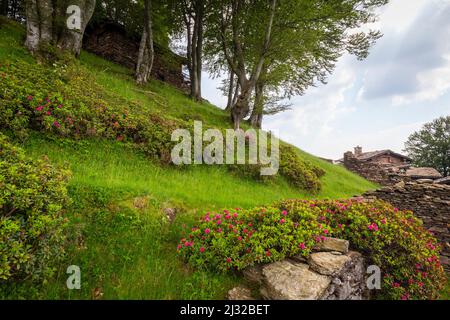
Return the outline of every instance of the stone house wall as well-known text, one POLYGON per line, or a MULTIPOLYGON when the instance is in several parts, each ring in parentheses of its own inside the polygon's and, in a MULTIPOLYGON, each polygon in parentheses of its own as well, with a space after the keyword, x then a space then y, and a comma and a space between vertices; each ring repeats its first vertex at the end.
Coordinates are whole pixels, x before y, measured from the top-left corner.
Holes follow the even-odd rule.
POLYGON ((378 199, 383 200, 402 210, 410 210, 423 221, 426 228, 436 236, 443 246, 441 257, 441 261, 446 272, 450 272, 450 185, 444 185, 432 183, 401 182, 393 186, 384 187, 378 190, 365 193, 363 197, 371 199, 378 199))
POLYGON ((368 180, 376 183, 382 185, 391 185, 399 182, 400 181, 404 181, 408 177, 400 177, 398 174, 389 172, 389 168, 377 163, 366 161, 362 161, 356 158, 352 152, 346 152, 344 155, 344 161, 343 163, 345 168, 363 177, 368 180))

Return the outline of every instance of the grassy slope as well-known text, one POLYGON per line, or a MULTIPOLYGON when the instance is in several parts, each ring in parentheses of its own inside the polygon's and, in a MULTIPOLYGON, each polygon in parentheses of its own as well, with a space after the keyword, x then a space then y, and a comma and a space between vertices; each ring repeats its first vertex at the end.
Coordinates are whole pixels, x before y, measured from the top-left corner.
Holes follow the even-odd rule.
MULTIPOLYGON (((26 285, 5 293, 6 297, 70 298, 95 298, 94 291, 102 292, 104 298, 189 299, 223 298, 225 293, 238 279, 231 275, 219 275, 201 271, 191 272, 178 260, 174 250, 178 240, 183 234, 183 225, 191 226, 199 212, 227 207, 250 207, 285 198, 340 198, 355 195, 375 186, 340 167, 325 162, 299 150, 301 156, 322 167, 327 173, 322 179, 323 187, 319 194, 313 195, 294 189, 281 179, 272 184, 266 185, 234 176, 222 167, 197 166, 184 170, 156 165, 134 150, 129 149, 118 143, 101 140, 86 140, 76 143, 65 140, 53 140, 36 133, 22 145, 33 158, 47 155, 53 162, 70 166, 74 174, 69 187, 75 204, 68 214, 78 243, 70 247, 66 264, 61 266, 56 277, 46 286, 36 291, 30 290, 26 285), (65 288, 65 268, 70 264, 80 265, 82 272, 82 290, 70 291, 65 288), (174 224, 168 224, 162 213, 163 207, 176 207, 180 212, 174 224)), ((143 89, 134 86, 131 71, 84 52, 80 58, 82 63, 99 84, 131 100, 138 100, 144 107, 158 110, 176 118, 197 119, 218 127, 229 127, 228 115, 218 108, 207 103, 198 104, 191 101, 182 93, 165 84, 154 81, 143 89)), ((23 28, 9 23, 0 27, 0 59, 22 59, 34 64, 33 58, 22 48, 23 28)))

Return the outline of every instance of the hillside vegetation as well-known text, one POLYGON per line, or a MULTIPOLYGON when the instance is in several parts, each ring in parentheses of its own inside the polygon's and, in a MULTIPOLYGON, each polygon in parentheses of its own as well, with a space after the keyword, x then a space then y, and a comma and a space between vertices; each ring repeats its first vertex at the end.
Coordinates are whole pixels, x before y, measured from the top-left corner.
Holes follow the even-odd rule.
POLYGON ((1 287, 0 298, 65 298, 88 299, 92 298, 171 299, 199 299, 224 298, 226 292, 239 280, 238 276, 189 269, 176 255, 176 247, 180 238, 195 224, 197 217, 207 211, 228 207, 248 208, 290 198, 347 198, 375 187, 373 184, 345 170, 285 144, 299 168, 289 167, 288 173, 294 171, 295 175, 281 174, 269 181, 260 181, 223 166, 189 166, 181 168, 167 164, 167 152, 172 145, 167 137, 171 130, 181 125, 190 125, 193 120, 202 120, 205 126, 223 129, 230 127, 229 115, 221 109, 206 102, 196 104, 183 93, 161 82, 153 81, 144 87, 136 87, 131 71, 83 51, 79 62, 55 53, 54 64, 38 63, 23 47, 24 31, 21 25, 0 19, 0 77, 2 84, 0 91, 0 129, 33 160, 46 156, 52 163, 73 172, 67 188, 72 204, 64 213, 68 220, 69 237, 65 256, 53 276, 41 286, 30 286, 29 280, 1 287), (70 265, 79 265, 82 273, 82 290, 67 290, 66 285, 66 268, 70 265), (291 178, 302 172, 313 175, 300 188, 291 178), (308 188, 308 182, 320 180, 320 190, 308 188), (166 216, 167 211, 176 212, 175 221, 169 222, 166 216), (47 109, 41 108, 43 100, 47 109))

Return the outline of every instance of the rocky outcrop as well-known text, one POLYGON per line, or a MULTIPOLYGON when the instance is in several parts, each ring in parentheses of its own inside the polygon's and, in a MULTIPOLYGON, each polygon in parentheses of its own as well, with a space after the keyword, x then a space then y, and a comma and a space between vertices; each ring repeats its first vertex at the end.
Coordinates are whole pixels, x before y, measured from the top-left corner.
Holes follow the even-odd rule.
MULTIPOLYGON (((333 238, 329 238, 315 247, 313 252, 308 258, 296 257, 264 265, 253 266, 244 270, 243 275, 250 284, 259 290, 261 298, 272 300, 359 300, 368 298, 365 280, 365 267, 364 260, 361 254, 348 250, 348 241, 333 238)), ((229 297, 238 297, 250 298, 244 294, 237 294, 236 292, 249 293, 237 287, 229 291, 229 297)))
POLYGON ((383 200, 402 210, 410 210, 423 221, 426 228, 436 236, 443 246, 441 254, 441 262, 447 272, 450 272, 450 185, 431 183, 401 182, 393 186, 382 188, 378 190, 365 193, 363 197, 370 200, 377 199, 383 200))

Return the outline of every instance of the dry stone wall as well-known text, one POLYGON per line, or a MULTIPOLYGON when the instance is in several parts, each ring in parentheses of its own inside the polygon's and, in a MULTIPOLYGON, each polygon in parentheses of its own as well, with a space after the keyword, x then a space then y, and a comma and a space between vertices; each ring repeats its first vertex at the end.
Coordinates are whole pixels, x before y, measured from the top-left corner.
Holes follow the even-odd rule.
POLYGON ((375 191, 368 192, 363 195, 364 198, 372 199, 376 198, 390 203, 401 210, 410 210, 423 221, 426 228, 436 236, 443 246, 441 257, 441 262, 447 272, 450 272, 450 185, 431 183, 400 182, 393 186, 385 187, 375 191))
MULTIPOLYGON (((245 278, 257 292, 256 297, 271 300, 358 300, 367 299, 369 295, 366 286, 365 262, 361 254, 348 250, 349 243, 345 240, 330 238, 314 248, 314 252, 306 259, 300 256, 264 265, 259 265, 248 268, 243 272, 245 278)), ((242 286, 231 289, 227 297, 232 300, 250 300, 255 298, 251 289, 242 286)))

